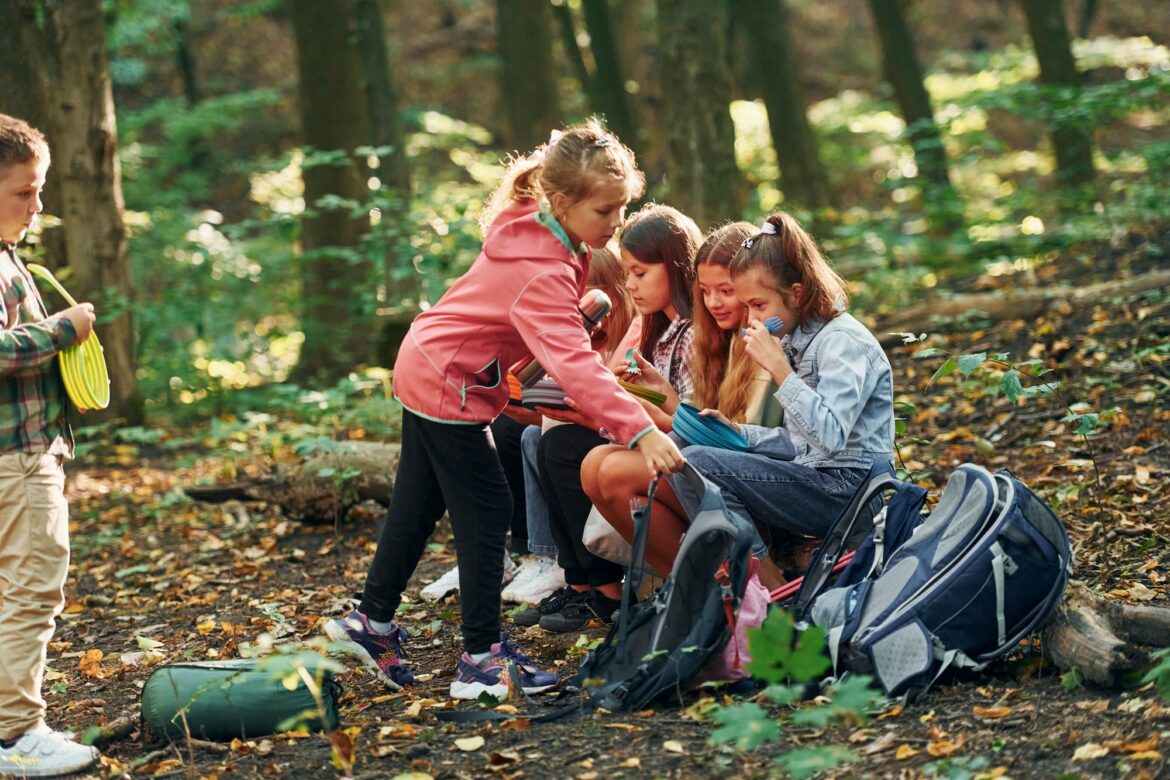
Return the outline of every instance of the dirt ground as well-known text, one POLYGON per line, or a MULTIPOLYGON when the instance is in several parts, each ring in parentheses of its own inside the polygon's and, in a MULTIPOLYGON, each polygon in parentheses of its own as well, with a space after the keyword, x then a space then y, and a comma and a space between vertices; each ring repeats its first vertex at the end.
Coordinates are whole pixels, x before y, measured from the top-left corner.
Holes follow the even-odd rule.
MULTIPOLYGON (((1159 739, 1170 730, 1170 712, 1151 687, 1117 691, 1067 684, 1036 655, 1017 657, 964 684, 937 688, 919 700, 860 724, 785 730, 782 743, 744 754, 707 741, 714 727, 703 713, 712 698, 692 693, 679 706, 551 724, 456 725, 437 722, 459 651, 457 598, 436 606, 417 600, 417 589, 454 563, 440 533, 427 552, 402 612, 411 664, 424 680, 394 695, 354 664, 340 677, 342 725, 354 746, 354 777, 766 777, 776 754, 798 746, 844 744, 859 754, 859 762, 828 774, 855 777, 1153 777, 1170 775, 1159 739), (461 750, 455 740, 482 735, 482 747, 461 750)), ((256 503, 196 504, 183 500, 179 487, 262 469, 266 462, 244 440, 207 451, 121 444, 91 449, 68 470, 76 557, 65 612, 51 647, 45 687, 51 723, 81 732, 134 713, 144 683, 156 662, 234 657, 267 634, 282 643, 320 636, 321 621, 344 614, 361 586, 382 517, 376 506, 362 505, 339 524, 309 525, 284 517, 278 507, 256 503)), ((916 344, 890 350, 899 399, 914 403, 901 444, 902 463, 919 482, 937 489, 953 467, 966 460, 1011 469, 1058 509, 1075 541, 1078 577, 1107 598, 1165 606, 1170 564, 1170 317, 1170 290, 1072 308, 1056 303, 1042 316, 987 324, 975 318, 944 326, 922 323, 930 345, 946 353, 1007 352, 1015 361, 1036 357, 1053 370, 1069 402, 1083 402, 1105 417, 1104 428, 1086 441, 1075 435, 1060 401, 1042 398, 1011 405, 979 376, 928 381, 944 357, 918 357, 916 344)), ((328 735, 282 735, 224 744, 151 744, 135 729, 105 744, 101 777, 336 777, 328 735)), ((995 278, 993 285, 1087 284, 1155 269, 1170 250, 1170 234, 1162 231, 1087 248, 1033 274, 995 278)), ((556 636, 535 628, 513 630, 513 638, 540 663, 571 677, 588 643, 604 635, 596 626, 578 634, 556 636)), ((540 702, 520 708, 539 713, 540 702)))

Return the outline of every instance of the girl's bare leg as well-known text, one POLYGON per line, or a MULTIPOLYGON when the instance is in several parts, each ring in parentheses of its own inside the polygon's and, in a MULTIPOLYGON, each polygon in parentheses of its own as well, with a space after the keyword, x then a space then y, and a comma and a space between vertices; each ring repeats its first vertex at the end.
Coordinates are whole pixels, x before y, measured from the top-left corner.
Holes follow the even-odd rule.
MULTIPOLYGON (((644 461, 639 453, 626 450, 616 450, 603 459, 597 476, 596 495, 591 494, 598 509, 622 536, 629 540, 633 538, 633 525, 631 513, 631 501, 637 499, 645 501, 649 482, 645 473, 644 461)), ((656 490, 646 554, 648 564, 663 575, 671 570, 683 535, 688 526, 681 506, 666 480, 660 480, 656 490)))

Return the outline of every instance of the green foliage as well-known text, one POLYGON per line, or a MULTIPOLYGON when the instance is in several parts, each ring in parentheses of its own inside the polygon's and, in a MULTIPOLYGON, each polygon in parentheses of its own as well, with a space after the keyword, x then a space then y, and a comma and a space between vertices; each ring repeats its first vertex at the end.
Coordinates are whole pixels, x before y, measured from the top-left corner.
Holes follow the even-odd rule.
POLYGON ((749 649, 753 658, 746 668, 755 677, 767 683, 778 684, 793 679, 799 682, 807 682, 818 678, 830 668, 830 662, 824 653, 825 634, 822 628, 815 626, 809 627, 797 637, 791 615, 780 610, 772 610, 760 628, 748 632, 749 649))
MULTIPOLYGON (((752 659, 747 668, 759 680, 768 683, 763 696, 784 711, 774 719, 765 708, 754 701, 710 708, 709 715, 720 726, 709 736, 713 743, 732 743, 738 750, 749 750, 780 739, 784 724, 821 729, 836 721, 864 723, 868 712, 882 699, 870 686, 869 676, 851 676, 830 686, 814 705, 799 706, 808 684, 818 680, 831 666, 825 652, 825 633, 818 627, 809 627, 798 633, 791 615, 783 610, 772 610, 758 629, 747 629, 752 659)), ((780 755, 776 761, 777 768, 795 778, 802 778, 856 759, 856 754, 840 745, 795 749, 780 755)))
POLYGON ((1163 701, 1170 702, 1170 648, 1162 648, 1151 653, 1151 659, 1155 661, 1154 665, 1142 680, 1142 684, 1154 683, 1157 690, 1163 701))

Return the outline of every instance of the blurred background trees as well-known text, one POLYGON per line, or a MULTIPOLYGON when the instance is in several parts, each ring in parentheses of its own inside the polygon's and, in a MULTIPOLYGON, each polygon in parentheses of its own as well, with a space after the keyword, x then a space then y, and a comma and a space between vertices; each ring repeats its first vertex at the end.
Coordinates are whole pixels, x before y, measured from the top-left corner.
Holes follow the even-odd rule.
POLYGON ((807 220, 850 284, 856 311, 871 320, 930 295, 944 295, 985 274, 1034 269, 1062 248, 1165 221, 1170 152, 1170 19, 1158 5, 1105 0, 929 3, 899 0, 437 0, 342 0, 330 4, 298 0, 13 0, 0 4, 0 43, 5 49, 0 109, 25 116, 49 132, 55 155, 45 226, 32 251, 103 311, 98 325, 115 373, 116 416, 170 412, 221 403, 226 391, 294 379, 313 388, 344 380, 358 367, 388 367, 410 316, 436 300, 479 252, 476 216, 505 156, 541 144, 553 128, 597 113, 636 151, 649 183, 648 198, 678 206, 706 228, 726 219, 757 219, 781 207, 807 220))

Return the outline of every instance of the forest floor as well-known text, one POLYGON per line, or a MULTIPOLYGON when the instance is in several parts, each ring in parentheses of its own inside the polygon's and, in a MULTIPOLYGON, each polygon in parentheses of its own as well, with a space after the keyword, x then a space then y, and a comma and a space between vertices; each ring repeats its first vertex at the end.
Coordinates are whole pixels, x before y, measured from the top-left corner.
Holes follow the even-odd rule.
MULTIPOLYGON (((340 679, 342 728, 353 747, 355 777, 768 777, 775 755, 798 746, 845 745, 860 759, 829 774, 862 777, 1156 777, 1170 773, 1159 739, 1170 734, 1170 711, 1149 685, 1122 692, 1077 685, 1033 656, 1013 658, 966 684, 942 687, 866 723, 784 730, 782 741, 745 754, 708 741, 715 726, 704 713, 714 694, 692 694, 679 706, 551 724, 457 725, 437 722, 460 648, 457 598, 438 605, 418 601, 417 589, 454 564, 441 530, 417 573, 402 612, 411 664, 424 681, 392 694, 350 660, 340 679)), ((50 648, 45 688, 51 723, 83 732, 135 712, 144 682, 158 662, 233 657, 268 634, 280 643, 319 637, 323 621, 344 614, 361 586, 382 518, 378 507, 363 504, 338 524, 311 525, 283 516, 279 507, 258 503, 197 504, 184 499, 180 487, 261 473, 272 463, 256 439, 216 440, 212 448, 116 444, 88 449, 69 469, 67 490, 73 513, 74 561, 66 610, 50 648)), ((1057 300, 1040 316, 983 323, 976 317, 917 327, 942 354, 924 357, 916 343, 889 350, 899 399, 913 403, 900 444, 902 460, 914 478, 935 490, 962 461, 1009 468, 1054 506, 1069 528, 1076 550, 1076 576, 1108 599, 1166 605, 1170 558, 1170 290, 1070 306, 1057 300), (1077 435, 1060 399, 1005 400, 995 371, 930 380, 947 355, 1008 352, 1011 361, 1039 358, 1062 384, 1063 398, 1101 416, 1100 429, 1087 439, 1077 435)), ((101 777, 335 777, 329 735, 280 735, 216 745, 149 743, 137 728, 105 745, 101 777)), ((1158 269, 1170 255, 1170 230, 1152 231, 1068 252, 1034 272, 980 280, 981 287, 1086 286, 1158 269)), ((571 677, 588 645, 604 634, 595 626, 578 634, 554 635, 537 628, 512 630, 514 639, 541 664, 571 677)))

